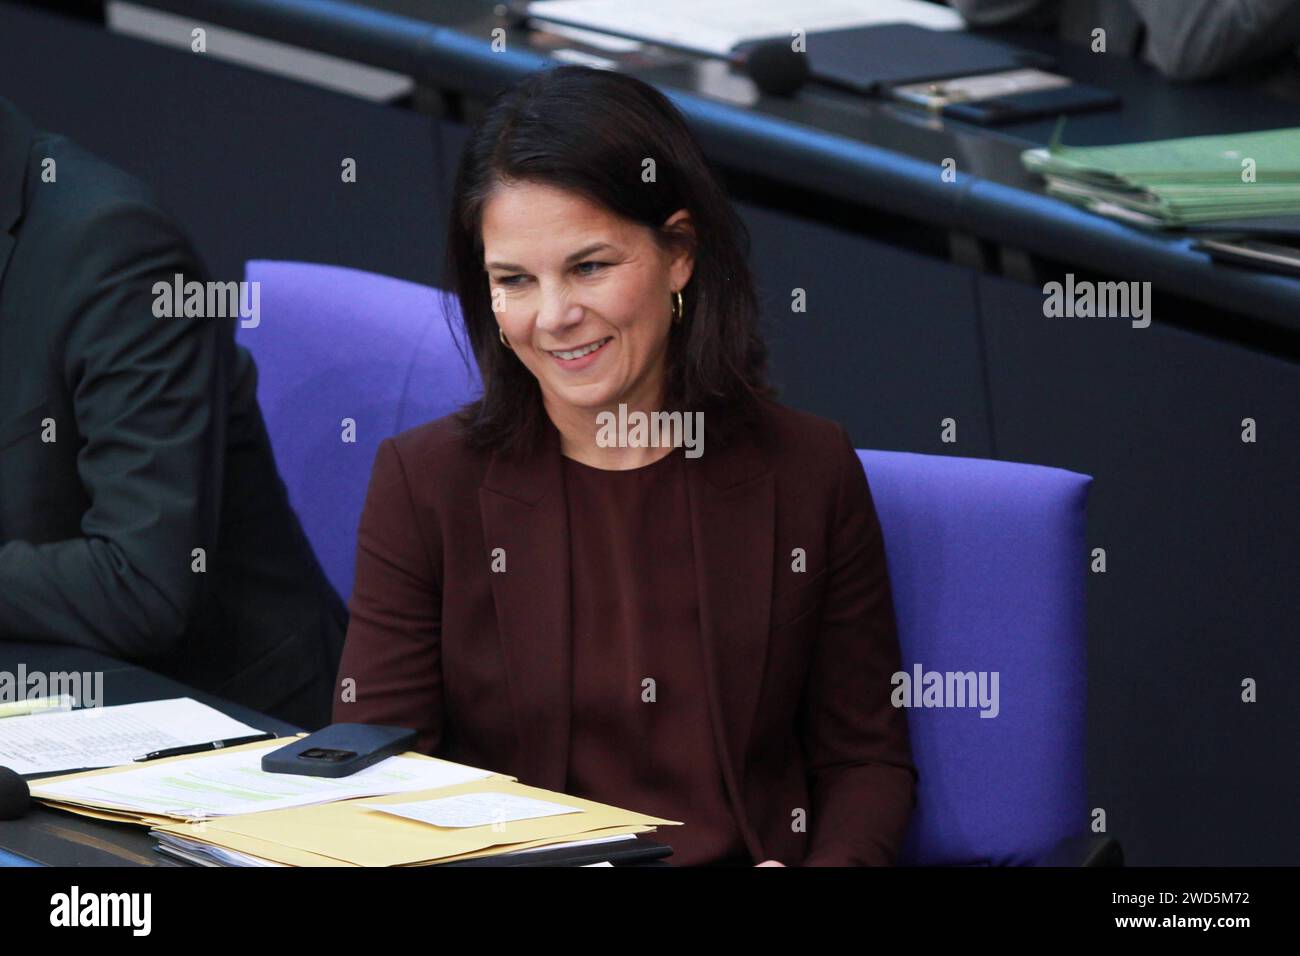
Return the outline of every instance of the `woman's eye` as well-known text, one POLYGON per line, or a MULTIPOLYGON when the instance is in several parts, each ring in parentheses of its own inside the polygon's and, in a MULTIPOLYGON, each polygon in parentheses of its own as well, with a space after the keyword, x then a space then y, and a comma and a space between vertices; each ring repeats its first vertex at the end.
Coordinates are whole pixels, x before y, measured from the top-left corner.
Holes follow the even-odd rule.
MULTIPOLYGON (((528 277, 522 274, 501 276, 495 280, 498 285, 508 287, 515 287, 521 285, 528 277)), ((577 270, 582 270, 586 267, 592 267, 590 271, 581 272, 580 275, 589 276, 610 265, 610 263, 594 261, 581 262, 573 268, 577 270)))

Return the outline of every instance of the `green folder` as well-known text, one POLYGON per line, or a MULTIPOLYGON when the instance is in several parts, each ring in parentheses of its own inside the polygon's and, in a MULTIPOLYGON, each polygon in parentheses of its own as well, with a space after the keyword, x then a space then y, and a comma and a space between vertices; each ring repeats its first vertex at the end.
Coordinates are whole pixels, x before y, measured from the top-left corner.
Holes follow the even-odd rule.
POLYGON ((1154 228, 1165 228, 1219 220, 1300 214, 1300 127, 1099 147, 1072 147, 1060 145, 1060 125, 1047 148, 1030 149, 1021 155, 1025 167, 1046 177, 1048 193, 1098 212, 1154 228), (1254 181, 1244 175, 1249 167, 1254 181))

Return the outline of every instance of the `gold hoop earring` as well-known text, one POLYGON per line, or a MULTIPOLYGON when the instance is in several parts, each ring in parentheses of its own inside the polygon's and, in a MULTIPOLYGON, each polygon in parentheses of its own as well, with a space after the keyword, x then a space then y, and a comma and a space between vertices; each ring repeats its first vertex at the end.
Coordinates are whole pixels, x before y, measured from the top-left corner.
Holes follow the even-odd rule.
POLYGON ((498 328, 500 340, 503 346, 512 349, 512 347, 504 335, 503 329, 499 326, 498 328))
POLYGON ((680 291, 673 292, 674 299, 672 305, 672 320, 674 324, 680 324, 684 316, 684 307, 683 298, 680 291))

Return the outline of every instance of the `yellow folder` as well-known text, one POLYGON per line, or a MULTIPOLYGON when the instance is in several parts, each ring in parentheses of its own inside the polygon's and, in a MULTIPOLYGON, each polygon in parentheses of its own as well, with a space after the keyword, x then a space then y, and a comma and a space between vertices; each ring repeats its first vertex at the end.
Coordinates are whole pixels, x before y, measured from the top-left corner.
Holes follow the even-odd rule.
POLYGON ((661 825, 681 825, 677 822, 523 785, 500 777, 431 790, 223 817, 199 822, 162 824, 156 830, 289 865, 412 866, 471 858, 550 844, 629 833, 649 832, 661 825), (398 804, 468 793, 501 792, 578 807, 583 812, 496 823, 473 827, 444 828, 374 810, 364 805, 398 804))
MULTIPOLYGON (((51 806, 90 817, 152 826, 154 832, 165 833, 291 866, 412 866, 480 857, 555 843, 650 831, 660 826, 682 823, 520 784, 515 777, 499 774, 460 784, 435 789, 342 800, 299 807, 216 817, 200 821, 137 812, 112 804, 111 795, 102 799, 70 801, 41 796, 41 786, 68 780, 99 777, 105 789, 111 789, 111 776, 139 768, 137 764, 46 778, 32 783, 33 796, 51 806), (472 793, 498 792, 575 807, 579 812, 465 827, 441 827, 375 810, 366 805, 402 804, 472 793)), ((154 763, 201 760, 215 754, 241 750, 274 749, 298 738, 292 737, 159 760, 154 763)), ((402 756, 437 761, 427 755, 408 752, 402 756)))

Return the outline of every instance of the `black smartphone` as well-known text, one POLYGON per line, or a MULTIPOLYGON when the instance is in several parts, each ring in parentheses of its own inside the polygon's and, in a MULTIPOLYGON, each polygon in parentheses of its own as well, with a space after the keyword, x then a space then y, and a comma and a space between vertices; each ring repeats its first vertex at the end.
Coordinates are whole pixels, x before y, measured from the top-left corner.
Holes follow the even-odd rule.
POLYGON ((414 749, 417 742, 417 732, 407 728, 338 722, 262 756, 262 771, 337 778, 353 774, 388 757, 414 749))

